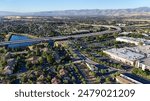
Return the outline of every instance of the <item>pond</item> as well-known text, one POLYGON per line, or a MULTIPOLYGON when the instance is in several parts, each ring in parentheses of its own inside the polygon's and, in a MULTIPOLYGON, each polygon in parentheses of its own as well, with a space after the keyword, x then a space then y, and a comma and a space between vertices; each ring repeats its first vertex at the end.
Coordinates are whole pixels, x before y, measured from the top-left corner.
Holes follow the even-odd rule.
MULTIPOLYGON (((24 42, 26 43, 16 44, 6 46, 9 48, 21 48, 29 46, 40 43, 38 42, 24 42)), ((10 41, 22 40, 26 40, 31 39, 29 37, 21 35, 12 35, 9 40, 10 41)), ((49 44, 52 48, 54 45, 54 41, 53 40, 50 40, 46 42, 49 43, 49 44)))
MULTIPOLYGON (((21 35, 12 35, 9 40, 10 41, 23 40, 31 39, 29 37, 21 35)), ((17 48, 29 46, 33 44, 34 43, 28 42, 20 44, 18 44, 8 45, 8 48, 17 48)))

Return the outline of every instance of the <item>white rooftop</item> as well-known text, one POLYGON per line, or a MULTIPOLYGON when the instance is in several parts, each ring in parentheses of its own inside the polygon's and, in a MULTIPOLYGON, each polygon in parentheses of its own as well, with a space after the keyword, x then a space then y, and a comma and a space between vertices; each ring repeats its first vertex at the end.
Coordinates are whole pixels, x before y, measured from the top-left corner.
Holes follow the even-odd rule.
POLYGON ((123 32, 118 34, 122 35, 127 35, 131 33, 132 32, 123 32))
POLYGON ((120 37, 116 38, 117 41, 121 40, 120 41, 122 40, 123 41, 133 42, 137 42, 140 43, 141 42, 147 45, 150 45, 150 40, 147 40, 142 38, 138 38, 126 37, 120 37))
POLYGON ((114 48, 106 51, 116 55, 117 56, 127 59, 133 61, 141 59, 145 57, 143 54, 137 53, 127 48, 122 48, 118 49, 114 48))

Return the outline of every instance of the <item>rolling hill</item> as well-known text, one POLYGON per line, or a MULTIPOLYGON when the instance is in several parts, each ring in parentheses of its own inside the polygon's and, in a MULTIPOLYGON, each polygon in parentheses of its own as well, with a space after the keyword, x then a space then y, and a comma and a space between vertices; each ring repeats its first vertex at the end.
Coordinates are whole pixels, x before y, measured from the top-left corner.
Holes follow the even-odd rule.
POLYGON ((150 16, 150 7, 139 7, 141 8, 129 9, 103 9, 105 10, 97 9, 90 9, 76 10, 72 10, 56 11, 48 11, 38 12, 24 13, 12 12, 4 11, 0 11, 0 16, 139 16, 143 15, 146 16, 150 16))

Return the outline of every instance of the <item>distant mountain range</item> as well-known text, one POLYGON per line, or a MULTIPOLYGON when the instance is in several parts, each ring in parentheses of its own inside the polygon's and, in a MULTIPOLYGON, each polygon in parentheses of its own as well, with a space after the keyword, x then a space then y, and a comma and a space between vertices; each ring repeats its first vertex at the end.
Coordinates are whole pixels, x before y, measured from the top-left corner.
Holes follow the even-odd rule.
POLYGON ((26 13, 10 12, 4 11, 0 11, 0 16, 142 16, 142 15, 146 16, 150 16, 150 7, 139 7, 141 8, 129 9, 107 9, 103 10, 97 9, 90 9, 76 10, 72 10, 56 11, 48 11, 38 12, 26 13))

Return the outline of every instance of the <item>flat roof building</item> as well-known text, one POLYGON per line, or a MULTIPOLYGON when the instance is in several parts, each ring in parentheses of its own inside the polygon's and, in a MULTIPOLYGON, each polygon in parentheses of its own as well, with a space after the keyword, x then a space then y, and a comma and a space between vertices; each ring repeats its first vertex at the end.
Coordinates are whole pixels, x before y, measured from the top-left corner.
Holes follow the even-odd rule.
POLYGON ((138 60, 144 58, 145 56, 139 53, 134 52, 131 50, 126 48, 122 48, 118 49, 114 48, 109 50, 103 51, 103 52, 107 54, 112 58, 118 61, 125 63, 129 65, 134 66, 134 65, 137 59, 138 60))
POLYGON ((136 84, 150 84, 150 81, 142 77, 138 76, 134 74, 128 73, 122 73, 120 76, 125 78, 135 83, 136 84))
POLYGON ((129 73, 124 73, 120 74, 120 75, 116 77, 116 81, 119 83, 124 84, 150 84, 150 81, 136 75, 129 73))
POLYGON ((111 58, 124 63, 128 65, 134 66, 140 68, 144 69, 142 70, 149 69, 150 71, 150 45, 146 45, 148 46, 142 46, 132 47, 118 48, 120 49, 115 48, 103 51, 105 53, 111 57, 111 58))
POLYGON ((116 79, 117 82, 121 84, 135 84, 129 80, 124 78, 120 76, 117 76, 116 79))
POLYGON ((143 38, 139 38, 125 37, 119 37, 115 39, 117 40, 116 41, 124 42, 129 43, 131 43, 137 45, 150 45, 150 40, 142 39, 143 38))

